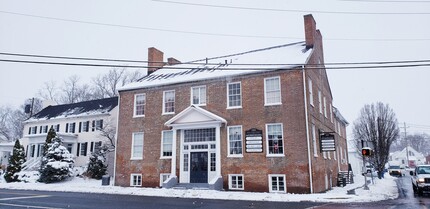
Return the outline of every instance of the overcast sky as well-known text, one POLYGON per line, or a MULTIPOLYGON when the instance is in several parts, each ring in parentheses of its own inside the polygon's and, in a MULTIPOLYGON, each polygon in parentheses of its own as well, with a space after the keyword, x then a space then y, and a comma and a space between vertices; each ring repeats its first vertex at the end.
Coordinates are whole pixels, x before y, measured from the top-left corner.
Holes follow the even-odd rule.
MULTIPOLYGON (((303 14, 313 14, 324 40, 325 63, 344 62, 394 61, 407 60, 430 60, 429 48, 430 44, 430 1, 347 0, 305 1, 269 0, 231 0, 183 0, 161 1, 142 0, 134 1, 79 0, 69 1, 40 1, 0 0, 0 53, 11 53, 98 58, 140 60, 147 60, 147 47, 155 47, 164 52, 165 58, 174 57, 182 61, 188 61, 208 57, 228 54, 304 40, 303 14)), ((380 101, 388 104, 395 110, 399 123, 407 122, 408 132, 430 133, 430 67, 368 69, 327 70, 333 96, 333 103, 351 124, 356 120, 363 105, 380 101)), ((45 81, 56 80, 58 84, 71 75, 80 75, 82 82, 89 82, 91 78, 107 71, 111 68, 25 64, 4 62, 0 62, 0 106, 8 105, 16 108, 28 98, 34 97, 45 81)), ((0 59, 31 60, 27 58, 0 55, 0 59)), ((82 62, 78 61, 36 59, 40 61, 82 62)))

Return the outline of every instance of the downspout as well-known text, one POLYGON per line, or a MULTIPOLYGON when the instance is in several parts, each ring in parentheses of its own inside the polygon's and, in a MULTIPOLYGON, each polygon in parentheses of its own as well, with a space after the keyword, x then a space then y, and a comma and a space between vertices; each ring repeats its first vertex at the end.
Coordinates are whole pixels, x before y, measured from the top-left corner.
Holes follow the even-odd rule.
POLYGON ((115 148, 114 165, 114 173, 112 183, 113 181, 113 185, 115 185, 116 173, 116 163, 117 157, 118 141, 117 137, 118 135, 119 120, 120 104, 120 94, 118 94, 118 114, 116 116, 117 124, 116 124, 115 141, 115 148))
POLYGON ((303 82, 304 96, 304 109, 305 113, 306 129, 307 146, 308 152, 308 157, 309 173, 310 191, 310 193, 313 193, 313 185, 312 166, 311 154, 310 145, 309 128, 308 107, 307 100, 307 96, 306 79, 305 68, 303 65, 302 67, 303 82))

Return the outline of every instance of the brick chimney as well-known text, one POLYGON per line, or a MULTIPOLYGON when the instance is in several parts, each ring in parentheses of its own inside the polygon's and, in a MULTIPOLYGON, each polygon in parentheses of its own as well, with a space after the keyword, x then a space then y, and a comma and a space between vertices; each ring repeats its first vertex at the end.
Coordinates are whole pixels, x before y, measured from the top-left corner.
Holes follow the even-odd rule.
POLYGON ((149 47, 151 48, 148 48, 148 75, 163 67, 165 64, 163 61, 163 52, 153 47, 149 47))
POLYGON ((306 41, 306 48, 313 48, 317 38, 316 29, 316 23, 312 15, 313 14, 309 14, 304 16, 305 37, 306 41))
POLYGON ((181 64, 181 61, 178 60, 172 57, 171 57, 167 59, 167 63, 168 65, 172 65, 181 64))

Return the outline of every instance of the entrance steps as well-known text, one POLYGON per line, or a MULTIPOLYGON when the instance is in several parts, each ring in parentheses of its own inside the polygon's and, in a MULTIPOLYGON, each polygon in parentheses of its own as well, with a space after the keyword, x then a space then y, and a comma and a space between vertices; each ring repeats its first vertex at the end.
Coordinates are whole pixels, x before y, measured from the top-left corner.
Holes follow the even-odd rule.
POLYGON ((209 190, 210 188, 209 184, 207 183, 180 183, 171 188, 176 189, 182 189, 203 190, 209 190))

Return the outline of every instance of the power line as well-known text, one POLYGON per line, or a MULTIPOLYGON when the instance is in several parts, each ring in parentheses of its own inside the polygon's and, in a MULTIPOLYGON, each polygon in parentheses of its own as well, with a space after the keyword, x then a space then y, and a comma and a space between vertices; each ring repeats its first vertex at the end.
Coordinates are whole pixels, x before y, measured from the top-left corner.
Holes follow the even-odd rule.
POLYGON ((430 3, 430 1, 422 0, 423 1, 415 0, 408 1, 398 0, 338 0, 338 1, 355 2, 360 2, 360 3, 364 2, 381 3, 430 3))
POLYGON ((164 3, 184 5, 194 6, 207 7, 217 8, 232 9, 249 10, 260 11, 283 12, 305 13, 328 14, 335 14, 358 15, 429 15, 430 13, 428 12, 363 12, 341 11, 329 11, 307 10, 299 10, 285 9, 265 8, 247 7, 237 6, 217 5, 213 4, 209 4, 191 3, 178 1, 162 0, 152 0, 152 1, 164 3))
MULTIPOLYGON (((144 60, 115 59, 105 58, 96 58, 82 57, 60 56, 48 55, 26 54, 18 53, 0 52, 0 55, 11 56, 23 57, 40 58, 54 59, 77 60, 89 61, 112 62, 119 62, 140 63, 144 63, 165 64, 165 62, 151 62, 144 60)), ((338 62, 324 63, 325 66, 336 65, 376 65, 399 64, 422 63, 430 63, 430 59, 426 59, 422 60, 408 60, 386 61, 378 61, 356 62, 338 62)), ((236 66, 274 66, 297 65, 305 65, 302 63, 230 63, 227 65, 236 66)), ((213 63, 201 62, 206 60, 204 59, 200 59, 194 61, 181 63, 183 64, 198 65, 219 65, 219 63, 213 63)), ((225 58, 246 53, 252 52, 256 50, 230 55, 208 58, 208 60, 225 58)), ((312 64, 307 64, 308 66, 312 66, 312 64)), ((320 66, 319 64, 315 64, 315 66, 320 66)), ((112 66, 118 66, 117 64, 112 66)))
MULTIPOLYGON (((78 20, 61 18, 44 16, 28 14, 14 12, 4 11, 0 10, 0 13, 29 17, 67 22, 77 23, 111 27, 116 27, 130 29, 144 30, 153 31, 164 32, 185 34, 198 35, 214 36, 225 37, 248 38, 271 39, 279 39, 300 40, 304 39, 299 37, 283 36, 277 36, 255 35, 233 34, 219 33, 215 33, 192 31, 180 30, 166 29, 149 27, 135 26, 125 25, 106 23, 78 20)), ((397 39, 384 38, 378 39, 354 38, 325 38, 325 40, 332 41, 380 41, 384 42, 399 41, 430 41, 430 38, 419 38, 397 39)))

